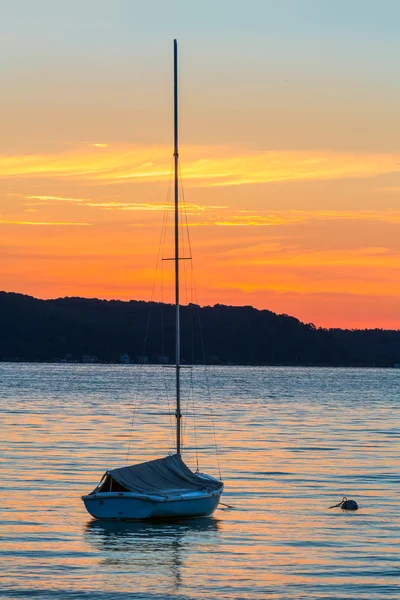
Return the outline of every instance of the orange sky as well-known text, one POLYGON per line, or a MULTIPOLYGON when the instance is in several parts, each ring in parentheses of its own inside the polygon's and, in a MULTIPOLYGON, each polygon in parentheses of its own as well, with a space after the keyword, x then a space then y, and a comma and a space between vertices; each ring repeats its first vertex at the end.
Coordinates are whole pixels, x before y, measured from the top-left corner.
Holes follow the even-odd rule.
MULTIPOLYGON (((216 32, 209 32, 207 46, 200 45, 203 24, 191 25, 191 40, 181 22, 181 167, 194 256, 198 301, 202 304, 245 304, 293 315, 321 326, 400 328, 400 234, 399 73, 391 58, 395 46, 390 31, 384 29, 368 40, 361 24, 353 36, 316 16, 310 9, 307 14, 316 27, 311 31, 305 19, 289 40, 281 22, 266 41, 256 25, 237 32, 232 21, 220 24, 228 36, 224 47, 216 32), (326 40, 317 37, 318 24, 326 28, 326 40), (242 55, 238 52, 237 41, 248 40, 242 55)), ((69 14, 69 22, 60 11, 45 13, 53 25, 31 39, 28 14, 24 23, 13 22, 13 34, 0 37, 6 57, 4 94, 1 109, 4 125, 0 147, 0 204, 1 288, 45 298, 72 295, 149 300, 171 172, 172 43, 166 30, 161 38, 127 37, 126 46, 117 37, 127 35, 119 15, 107 22, 107 3, 100 2, 99 23, 90 21, 90 14, 69 14), (109 35, 101 41, 99 26, 109 35), (74 42, 66 35, 74 31, 74 42)), ((170 300, 171 265, 163 266, 165 281, 164 300, 170 300)), ((257 3, 260 19, 266 18, 263 3, 257 3)), ((156 299, 160 299, 160 288, 156 286, 156 299)))

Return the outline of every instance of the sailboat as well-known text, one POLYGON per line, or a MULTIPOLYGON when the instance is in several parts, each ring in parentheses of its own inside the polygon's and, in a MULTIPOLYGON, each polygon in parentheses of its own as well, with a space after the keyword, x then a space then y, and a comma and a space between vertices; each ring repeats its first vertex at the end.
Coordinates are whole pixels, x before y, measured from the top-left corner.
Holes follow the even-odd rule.
POLYGON ((129 466, 107 470, 94 491, 81 497, 87 510, 94 518, 123 521, 127 520, 168 519, 211 516, 218 506, 223 489, 223 482, 209 475, 192 471, 184 462, 182 458, 181 429, 180 354, 180 303, 179 294, 180 290, 179 279, 179 193, 178 176, 179 158, 178 135, 178 62, 177 41, 174 41, 174 187, 175 289, 176 322, 175 333, 176 423, 176 452, 165 457, 129 466))

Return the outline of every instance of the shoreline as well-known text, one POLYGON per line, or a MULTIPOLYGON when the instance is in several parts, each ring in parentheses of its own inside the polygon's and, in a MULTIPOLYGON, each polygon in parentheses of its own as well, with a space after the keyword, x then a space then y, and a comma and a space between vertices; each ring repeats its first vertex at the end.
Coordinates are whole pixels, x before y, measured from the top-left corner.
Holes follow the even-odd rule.
MULTIPOLYGON (((194 364, 186 363, 181 368, 220 367, 249 368, 311 368, 319 369, 323 368, 346 369, 387 369, 400 370, 400 364, 388 365, 352 364, 333 364, 303 363, 270 363, 266 364, 256 363, 198 363, 194 364)), ((20 360, 14 359, 0 360, 0 364, 15 364, 38 365, 86 366, 101 366, 136 367, 146 366, 144 367, 162 367, 173 368, 176 366, 172 363, 168 364, 155 363, 151 362, 147 363, 124 363, 112 361, 97 361, 93 362, 75 361, 51 360, 44 361, 42 360, 20 360)))

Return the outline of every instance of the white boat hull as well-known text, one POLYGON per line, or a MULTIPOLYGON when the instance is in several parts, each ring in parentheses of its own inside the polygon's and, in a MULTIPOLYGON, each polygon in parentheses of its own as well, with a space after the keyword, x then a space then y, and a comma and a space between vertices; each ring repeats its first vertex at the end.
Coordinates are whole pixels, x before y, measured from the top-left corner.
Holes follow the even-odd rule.
POLYGON ((103 492, 82 496, 82 499, 89 514, 98 519, 125 521, 131 520, 162 519, 174 519, 192 517, 202 517, 211 516, 218 506, 222 490, 211 492, 190 492, 178 496, 166 498, 161 496, 147 496, 129 492, 103 492))

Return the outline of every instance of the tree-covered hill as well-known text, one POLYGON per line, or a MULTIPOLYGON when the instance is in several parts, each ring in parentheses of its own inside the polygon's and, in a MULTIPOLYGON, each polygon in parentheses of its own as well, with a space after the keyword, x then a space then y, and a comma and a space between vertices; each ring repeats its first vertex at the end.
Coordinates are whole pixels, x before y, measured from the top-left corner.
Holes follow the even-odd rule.
MULTIPOLYGON (((82 361, 119 362, 128 358, 133 362, 139 362, 144 355, 149 362, 174 361, 174 331, 175 307, 171 305, 138 301, 122 301, 75 298, 43 300, 20 294, 0 292, 0 360, 43 361, 82 361)), ((267 310, 257 310, 249 306, 239 307, 219 305, 201 308, 195 305, 181 307, 182 329, 182 359, 188 363, 208 362, 225 364, 294 365, 363 365, 392 366, 400 361, 400 331, 369 330, 359 331, 320 329, 286 315, 279 315, 267 310)))

